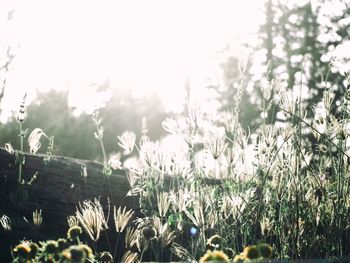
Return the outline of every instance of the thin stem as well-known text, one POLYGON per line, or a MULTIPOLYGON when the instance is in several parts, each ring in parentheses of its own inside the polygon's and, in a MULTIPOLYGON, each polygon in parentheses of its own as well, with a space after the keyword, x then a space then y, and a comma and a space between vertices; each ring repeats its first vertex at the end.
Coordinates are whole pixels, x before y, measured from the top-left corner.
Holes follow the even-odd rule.
POLYGON ((23 123, 19 122, 20 132, 20 151, 18 155, 19 161, 19 165, 18 182, 18 187, 22 186, 21 185, 22 177, 22 171, 23 159, 22 161, 23 155, 23 146, 24 142, 23 137, 24 137, 22 124, 23 123))
POLYGON ((140 257, 140 262, 142 262, 143 256, 148 247, 148 243, 146 243, 146 244, 142 250, 140 257))
POLYGON ((348 158, 350 159, 350 156, 346 154, 343 150, 330 139, 322 133, 320 132, 311 125, 298 116, 297 116, 293 113, 291 113, 288 111, 280 107, 279 108, 280 110, 284 112, 289 114, 305 124, 310 128, 317 133, 326 140, 334 146, 336 147, 339 152, 343 154, 348 158))
POLYGON ((103 156, 103 159, 104 167, 107 167, 107 159, 104 145, 102 139, 98 140, 100 141, 101 148, 103 156))
POLYGON ((117 233, 117 239, 115 247, 113 254, 113 258, 115 259, 117 254, 118 246, 120 235, 120 233, 117 233))

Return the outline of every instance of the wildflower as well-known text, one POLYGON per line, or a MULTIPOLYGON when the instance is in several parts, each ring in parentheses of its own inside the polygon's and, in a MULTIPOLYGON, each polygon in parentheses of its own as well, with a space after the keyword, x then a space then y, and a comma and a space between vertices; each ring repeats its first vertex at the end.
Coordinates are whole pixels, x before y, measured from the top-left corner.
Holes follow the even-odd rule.
POLYGON ((16 246, 13 250, 14 254, 20 259, 29 259, 30 255, 30 253, 31 249, 29 245, 30 245, 29 242, 24 242, 16 246))
POLYGON ((58 247, 60 251, 62 251, 68 247, 67 242, 67 240, 62 238, 61 238, 57 240, 58 247))
POLYGON ((271 258, 272 256, 272 248, 269 244, 263 243, 261 244, 260 245, 259 243, 258 248, 260 252, 260 255, 264 258, 271 258))
POLYGON ((20 105, 20 108, 17 114, 17 121, 21 123, 23 123, 26 118, 26 113, 25 106, 27 94, 26 92, 25 94, 20 105))
POLYGON ((151 240, 155 238, 157 233, 156 232, 155 228, 150 226, 147 226, 143 228, 141 234, 142 232, 142 236, 147 240, 151 240))
POLYGON ((220 246, 222 242, 222 238, 218 235, 215 235, 213 236, 207 240, 207 245, 212 248, 216 249, 220 247, 218 246, 220 246))
POLYGON ((223 251, 230 259, 232 259, 234 255, 234 253, 233 249, 229 248, 224 248, 223 251))
POLYGON ((71 240, 78 238, 81 235, 82 231, 82 230, 80 226, 74 226, 70 227, 67 233, 67 238, 71 240))
POLYGON ((65 249, 61 254, 61 258, 63 261, 64 262, 66 261, 71 262, 72 258, 70 251, 67 249, 65 249))
POLYGON ((88 245, 84 244, 79 244, 78 247, 84 251, 87 258, 91 259, 93 256, 93 252, 92 250, 88 245))
POLYGON ((233 260, 234 263, 241 263, 245 262, 245 258, 246 259, 244 255, 242 254, 238 254, 240 255, 236 255, 233 260))
POLYGON ((204 256, 199 260, 199 263, 210 262, 229 262, 229 258, 224 252, 216 250, 212 251, 208 250, 204 256))
POLYGON ((132 152, 135 145, 136 139, 136 135, 132 132, 125 131, 121 136, 118 136, 119 143, 118 144, 120 147, 124 149, 127 153, 131 153, 132 152))
POLYGON ((52 240, 48 240, 44 246, 44 252, 48 254, 56 254, 58 249, 58 245, 57 241, 52 240))
POLYGON ((106 263, 112 263, 113 261, 113 257, 110 252, 106 251, 105 251, 101 252, 101 253, 99 257, 101 262, 106 263))
POLYGON ((99 239, 101 230, 104 230, 108 229, 107 222, 104 215, 103 209, 99 201, 96 198, 94 202, 86 200, 81 203, 79 203, 79 207, 76 212, 76 216, 83 229, 87 232, 89 236, 93 241, 97 241, 99 239))
POLYGON ((31 133, 29 136, 28 141, 28 143, 30 147, 30 152, 33 154, 37 153, 41 146, 40 138, 43 136, 47 138, 49 137, 39 128, 35 128, 31 133))
POLYGON ((132 253, 129 249, 123 256, 121 260, 123 262, 128 263, 132 263, 137 262, 138 258, 138 254, 136 253, 132 253))
POLYGON ((244 257, 251 260, 256 259, 260 257, 260 252, 257 246, 255 245, 250 245, 252 246, 245 247, 243 253, 244 257))
POLYGON ((33 242, 32 241, 29 245, 30 249, 30 253, 29 257, 32 259, 34 259, 36 256, 39 250, 39 248, 37 244, 33 242))
POLYGON ((134 213, 131 209, 127 211, 126 212, 126 207, 123 208, 123 211, 120 206, 117 211, 115 205, 114 207, 114 219, 115 227, 117 232, 123 232, 126 226, 132 217, 134 213))
POLYGON ((69 252, 72 262, 85 262, 86 256, 85 251, 79 246, 70 246, 69 248, 69 252))
POLYGON ((1 226, 5 229, 3 230, 10 231, 11 231, 12 227, 11 229, 11 221, 9 217, 5 215, 4 215, 0 218, 0 222, 1 226))

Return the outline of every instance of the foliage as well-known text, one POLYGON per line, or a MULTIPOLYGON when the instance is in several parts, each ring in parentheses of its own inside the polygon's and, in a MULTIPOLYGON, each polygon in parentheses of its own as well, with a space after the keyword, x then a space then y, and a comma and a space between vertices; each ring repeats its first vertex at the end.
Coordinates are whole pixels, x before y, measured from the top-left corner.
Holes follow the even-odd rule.
MULTIPOLYGON (((280 2, 269 0, 266 6, 266 34, 263 41, 267 50, 268 69, 255 86, 256 106, 250 113, 255 118, 260 115, 253 127, 249 121, 241 122, 245 115, 242 106, 250 98, 244 97, 248 73, 234 57, 223 64, 225 79, 224 87, 213 86, 218 92, 218 100, 222 102, 222 112, 211 117, 199 108, 191 107, 189 100, 187 114, 177 119, 166 118, 161 125, 173 140, 169 146, 163 141, 154 141, 146 126, 135 134, 127 130, 140 130, 141 116, 151 116, 152 110, 143 108, 135 100, 129 104, 117 94, 100 111, 103 120, 95 117, 95 137, 100 142, 105 170, 122 166, 120 158, 135 157, 137 162, 126 170, 131 188, 129 194, 138 196, 142 217, 134 219, 135 211, 113 207, 113 222, 109 221, 110 207, 109 202, 107 216, 99 200, 84 200, 78 205, 76 214, 69 219, 70 227, 67 239, 39 243, 38 247, 29 241, 24 241, 13 250, 15 259, 37 260, 60 259, 78 253, 84 241, 91 244, 91 253, 81 253, 92 261, 112 261, 116 259, 126 262, 147 261, 232 261, 236 262, 255 261, 273 257, 280 259, 321 258, 341 258, 350 255, 350 191, 349 110, 350 96, 349 79, 333 69, 330 59, 320 59, 331 50, 330 43, 320 42, 316 35, 324 29, 319 23, 317 16, 320 5, 313 6, 310 1, 304 5, 287 6, 280 2), (111 228, 117 237, 117 244, 110 244, 110 250, 93 256, 102 234, 111 234, 111 228), (274 37, 282 37, 280 57, 273 57, 274 37), (108 160, 107 153, 120 150, 120 156, 108 160), (275 78, 281 69, 285 73, 284 78, 275 78), (69 243, 59 251, 60 243, 69 243), (312 96, 304 92, 305 86, 312 96)), ((75 157, 101 159, 98 155, 98 145, 85 143, 93 139, 94 129, 90 116, 84 114, 77 118, 66 104, 67 94, 46 97, 42 105, 31 105, 26 123, 54 134, 61 153, 75 157)), ((9 141, 8 135, 13 127, 9 124, 1 127, 2 137, 9 141)), ((10 219, 5 215, 0 220, 4 229, 11 231, 10 219)), ((339 26, 337 33, 345 38, 346 27, 339 26)), ((157 108, 153 128, 161 115, 157 108)), ((344 16, 333 19, 332 23, 339 24, 344 16)), ((157 130, 156 138, 163 133, 157 130)), ((153 106, 158 102, 151 100, 153 106)))
POLYGON ((81 242, 79 238, 82 232, 82 230, 78 225, 69 229, 67 234, 67 238, 61 238, 57 240, 48 240, 43 242, 39 242, 39 244, 30 241, 24 240, 13 249, 13 262, 77 262, 94 262, 94 259, 97 258, 93 253, 92 249, 87 245, 81 242))
MULTIPOLYGON (((138 140, 132 132, 126 132, 119 136, 119 146, 129 152, 138 151, 138 165, 128 168, 128 177, 131 187, 129 194, 139 196, 140 209, 144 216, 131 222, 134 212, 114 208, 115 235, 124 239, 125 249, 119 255, 129 262, 148 260, 165 261, 170 260, 197 261, 209 250, 231 252, 232 256, 242 254, 253 258, 255 249, 261 254, 252 244, 267 243, 272 245, 275 257, 281 259, 342 257, 350 253, 347 245, 350 235, 349 198, 350 194, 348 137, 349 133, 348 109, 349 97, 344 97, 341 102, 341 115, 336 116, 330 112, 336 96, 331 89, 325 91, 321 103, 313 107, 313 120, 306 116, 306 108, 302 107, 302 98, 291 95, 282 85, 271 81, 266 86, 265 94, 271 92, 270 102, 275 104, 288 121, 274 125, 264 123, 250 134, 241 128, 235 111, 209 118, 198 109, 177 120, 168 118, 162 124, 163 128, 182 143, 168 147, 162 142, 150 140, 145 129, 138 140), (312 133, 313 140, 308 139, 307 133, 312 133)), ((92 201, 87 200, 79 204, 75 219, 94 244, 98 242, 101 234, 111 227, 109 219, 98 200, 92 201)), ((110 254, 114 257, 117 250, 110 250, 110 254)))
MULTIPOLYGON (((48 93, 43 93, 39 94, 37 99, 27 107, 27 117, 25 123, 27 129, 32 130, 39 127, 48 134, 55 134, 55 146, 52 153, 76 158, 97 160, 102 161, 99 148, 99 144, 93 143, 95 127, 90 114, 82 112, 78 117, 74 113, 74 109, 68 106, 68 92, 49 91, 48 93)), ((148 129, 152 130, 149 135, 153 138, 158 138, 165 133, 156 127, 160 127, 161 121, 168 115, 164 113, 161 104, 156 96, 143 97, 143 101, 140 99, 135 100, 130 94, 126 94, 117 90, 113 92, 111 99, 99 110, 103 118, 101 125, 105 128, 104 141, 107 153, 111 153, 122 148, 115 149, 115 143, 117 140, 116 134, 120 134, 125 130, 132 130, 140 136, 141 124, 143 117, 147 118, 148 129)), ((10 143, 16 149, 20 148, 18 137, 18 123, 14 116, 6 123, 0 123, 0 144, 10 143)), ((44 140, 43 147, 47 148, 49 141, 44 140)), ((29 151, 28 147, 23 151, 29 151)))

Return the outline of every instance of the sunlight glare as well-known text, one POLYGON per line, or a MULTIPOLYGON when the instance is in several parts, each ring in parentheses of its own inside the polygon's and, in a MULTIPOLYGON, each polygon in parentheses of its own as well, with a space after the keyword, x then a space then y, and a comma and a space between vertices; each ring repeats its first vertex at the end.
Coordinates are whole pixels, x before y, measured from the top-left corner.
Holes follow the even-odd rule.
MULTIPOLYGON (((131 89, 135 97, 154 92, 160 96, 168 110, 180 110, 185 93, 183 87, 186 79, 190 77, 195 96, 202 94, 206 79, 217 65, 216 61, 217 51, 223 49, 229 43, 245 39, 258 28, 258 14, 257 1, 178 1, 174 2, 156 1, 62 1, 56 2, 35 0, 28 2, 14 1, 12 5, 15 10, 12 33, 21 45, 8 84, 7 101, 14 101, 14 94, 28 90, 69 89, 75 94, 79 94, 74 100, 77 108, 91 107, 89 100, 82 99, 82 93, 75 90, 87 89, 91 83, 103 83, 109 78, 112 88, 131 89)), ((4 104, 10 107, 10 103, 4 104)))

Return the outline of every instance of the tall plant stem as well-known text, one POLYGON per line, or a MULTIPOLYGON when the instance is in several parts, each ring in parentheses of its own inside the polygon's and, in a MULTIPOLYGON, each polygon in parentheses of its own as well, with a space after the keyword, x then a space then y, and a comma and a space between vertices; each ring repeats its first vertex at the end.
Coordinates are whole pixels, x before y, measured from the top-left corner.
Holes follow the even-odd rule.
POLYGON ((19 162, 18 182, 18 187, 22 186, 21 185, 22 177, 22 171, 23 159, 22 161, 23 156, 23 152, 24 136, 22 124, 23 123, 19 122, 20 128, 20 135, 19 133, 20 139, 20 150, 18 154, 19 162))
POLYGON ((102 139, 98 140, 100 141, 101 148, 103 156, 103 159, 104 167, 107 167, 107 160, 105 148, 103 143, 102 139))

